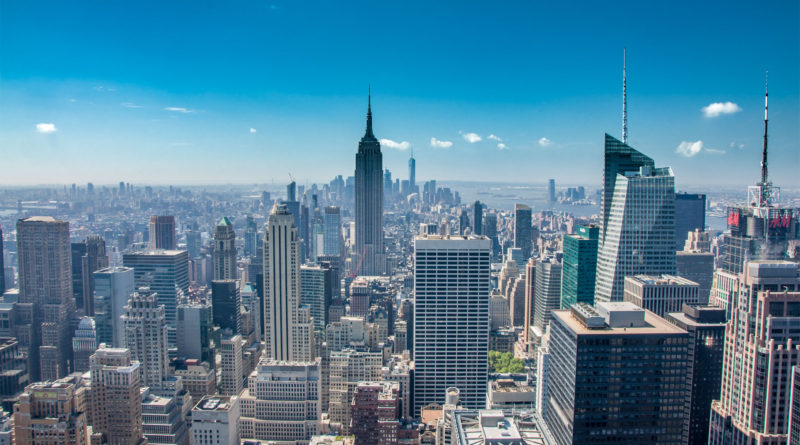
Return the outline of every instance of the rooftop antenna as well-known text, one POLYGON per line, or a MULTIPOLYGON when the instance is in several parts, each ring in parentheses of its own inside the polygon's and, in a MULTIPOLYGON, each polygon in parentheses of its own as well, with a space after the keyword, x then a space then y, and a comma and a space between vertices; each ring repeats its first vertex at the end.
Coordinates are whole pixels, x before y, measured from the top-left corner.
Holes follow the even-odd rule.
POLYGON ((622 141, 625 145, 628 143, 627 124, 627 104, 626 81, 626 49, 624 46, 623 53, 623 99, 622 122, 622 141))
POLYGON ((779 196, 780 190, 778 187, 774 187, 769 180, 768 173, 768 69, 765 74, 765 100, 764 123, 763 150, 761 164, 761 176, 760 181, 754 186, 748 187, 748 200, 753 207, 761 209, 762 212, 767 212, 767 209, 780 200, 779 196))
POLYGON ((765 186, 768 182, 768 166, 767 162, 768 148, 768 133, 767 135, 768 127, 768 69, 766 72, 765 95, 765 107, 764 126, 763 149, 761 165, 761 184, 765 186))

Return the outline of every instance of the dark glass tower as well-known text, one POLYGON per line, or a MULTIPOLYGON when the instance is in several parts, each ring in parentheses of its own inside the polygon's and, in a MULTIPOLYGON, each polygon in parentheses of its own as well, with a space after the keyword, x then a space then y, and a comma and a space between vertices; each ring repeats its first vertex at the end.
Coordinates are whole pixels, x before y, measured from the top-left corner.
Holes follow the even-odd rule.
POLYGON ((561 305, 561 309, 567 309, 576 303, 594 304, 594 295, 596 280, 596 270, 600 229, 596 224, 588 226, 578 226, 576 234, 565 235, 563 242, 563 261, 561 305))
POLYGON ((380 144, 373 133, 372 125, 371 102, 370 96, 367 115, 366 132, 359 143, 356 157, 355 180, 355 219, 356 227, 354 256, 359 258, 361 275, 379 275, 385 272, 385 261, 383 231, 383 180, 382 157, 380 144))
POLYGON ((616 180, 617 174, 629 171, 639 171, 642 166, 647 166, 655 168, 654 160, 639 152, 633 148, 609 135, 605 134, 605 149, 603 179, 602 212, 603 220, 601 240, 604 238, 607 227, 616 180))
POLYGON ((696 228, 702 231, 705 229, 705 217, 706 195, 702 194, 676 193, 675 198, 675 231, 676 251, 683 250, 689 232, 693 232, 696 228))
POLYGON ((479 201, 475 201, 473 208, 473 218, 474 234, 479 235, 483 235, 483 206, 479 201))

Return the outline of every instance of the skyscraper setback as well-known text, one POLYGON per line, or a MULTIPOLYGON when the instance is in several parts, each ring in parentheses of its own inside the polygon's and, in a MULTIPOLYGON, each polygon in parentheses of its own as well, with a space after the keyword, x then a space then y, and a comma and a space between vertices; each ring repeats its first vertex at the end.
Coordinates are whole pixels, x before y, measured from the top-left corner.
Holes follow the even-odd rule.
POLYGON ((236 245, 235 246, 236 235, 233 226, 229 218, 223 217, 218 223, 215 229, 214 238, 214 280, 237 280, 236 245))
POLYGON ((149 243, 151 249, 156 249, 173 250, 177 248, 175 217, 171 215, 158 216, 157 214, 150 217, 149 232, 149 243))
POLYGON ((20 287, 18 310, 21 322, 17 327, 20 345, 28 356, 28 367, 32 381, 54 380, 66 374, 70 339, 69 321, 75 310, 72 289, 70 258, 69 223, 46 216, 36 216, 19 220, 17 224, 17 240, 20 287))
POLYGON ((372 124, 371 101, 370 97, 367 114, 366 131, 359 144, 356 156, 355 181, 355 221, 356 229, 353 255, 358 258, 357 263, 361 264, 360 275, 382 275, 385 271, 386 261, 384 245, 383 224, 383 176, 381 147, 379 142, 373 134, 372 124))

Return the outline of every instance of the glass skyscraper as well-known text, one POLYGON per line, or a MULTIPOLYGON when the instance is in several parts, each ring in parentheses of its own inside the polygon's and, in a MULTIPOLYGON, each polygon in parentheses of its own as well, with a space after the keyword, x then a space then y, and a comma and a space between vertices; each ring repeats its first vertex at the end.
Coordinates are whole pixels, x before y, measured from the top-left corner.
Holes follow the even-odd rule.
POLYGON ((578 302, 582 303, 593 304, 596 279, 596 270, 600 227, 595 225, 577 227, 577 233, 564 236, 563 244, 561 302, 561 308, 565 309, 578 302))

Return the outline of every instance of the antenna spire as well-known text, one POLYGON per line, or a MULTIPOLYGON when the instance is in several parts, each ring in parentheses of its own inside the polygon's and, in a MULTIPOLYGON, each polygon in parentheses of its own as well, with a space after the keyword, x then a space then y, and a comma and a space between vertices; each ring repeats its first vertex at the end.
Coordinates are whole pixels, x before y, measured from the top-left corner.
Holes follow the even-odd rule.
POLYGON ((622 122, 622 141, 625 145, 628 143, 627 118, 627 102, 626 79, 626 49, 624 46, 623 53, 623 99, 622 122))
POLYGON ((369 138, 374 138, 372 127, 372 123, 371 102, 371 84, 368 88, 368 101, 367 122, 367 126, 365 136, 369 138))
POLYGON ((766 185, 768 181, 768 166, 767 162, 768 148, 768 79, 768 69, 766 72, 765 95, 765 105, 764 128, 763 147, 763 151, 761 165, 761 181, 762 185, 766 185))

